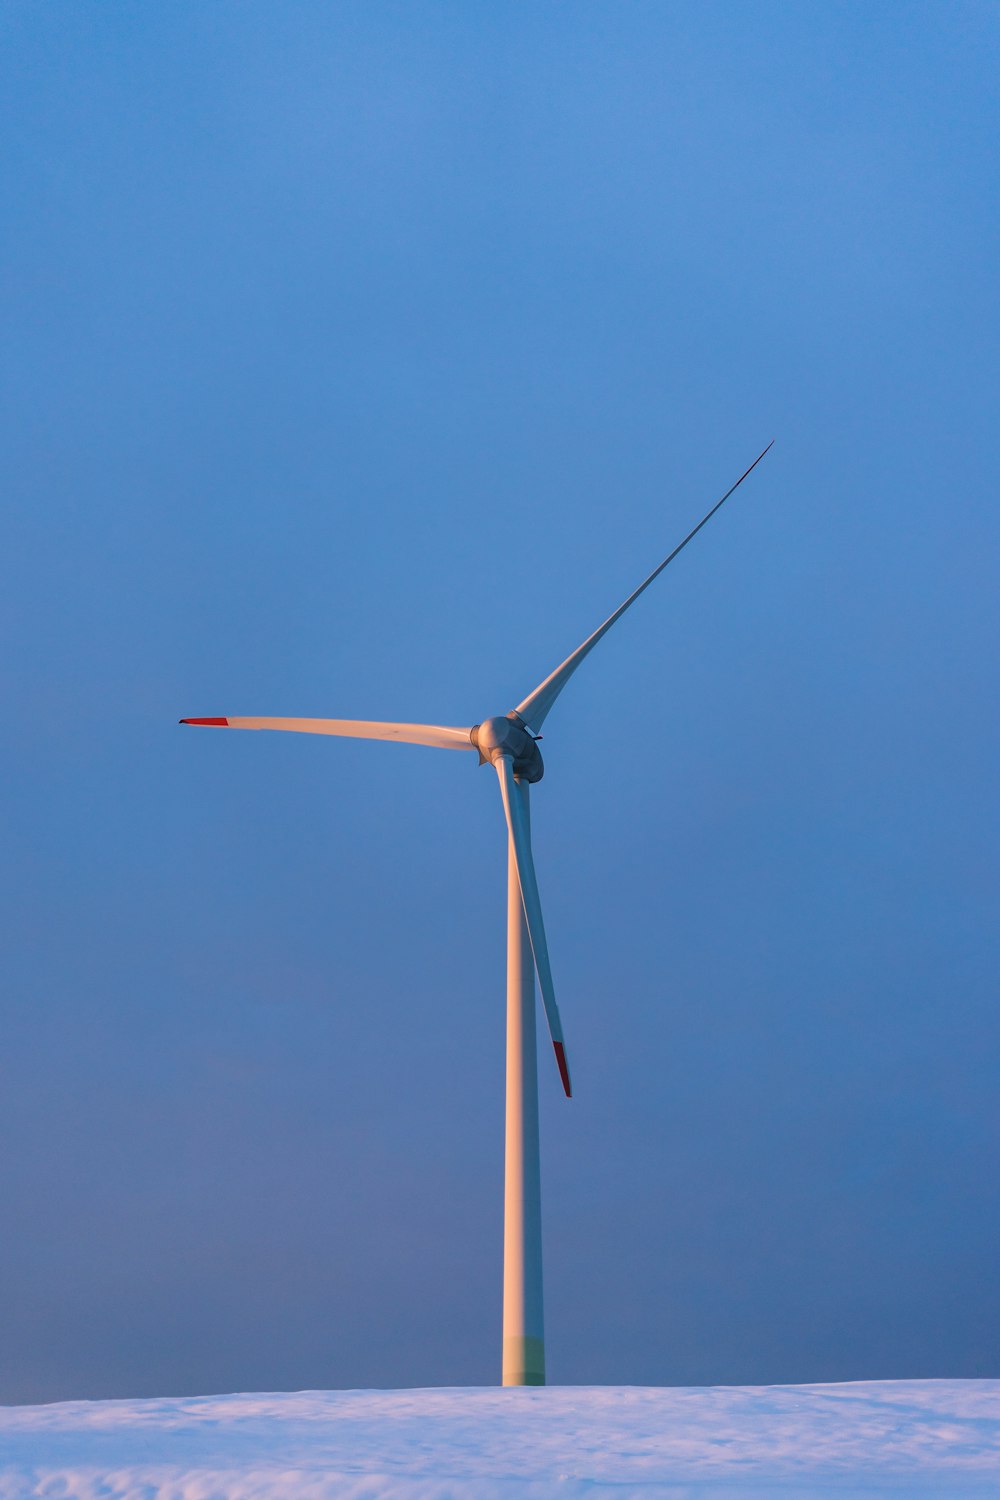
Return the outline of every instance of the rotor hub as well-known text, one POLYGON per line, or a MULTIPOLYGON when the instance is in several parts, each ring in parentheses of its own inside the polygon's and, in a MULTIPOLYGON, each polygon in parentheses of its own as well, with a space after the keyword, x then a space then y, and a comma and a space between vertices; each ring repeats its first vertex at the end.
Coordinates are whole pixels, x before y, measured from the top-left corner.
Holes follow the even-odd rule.
POLYGON ((480 754, 480 765, 489 762, 494 764, 501 758, 506 757, 512 761, 515 776, 529 783, 537 782, 543 777, 544 769, 541 753, 535 740, 517 714, 513 711, 505 716, 492 717, 473 727, 469 735, 480 754))

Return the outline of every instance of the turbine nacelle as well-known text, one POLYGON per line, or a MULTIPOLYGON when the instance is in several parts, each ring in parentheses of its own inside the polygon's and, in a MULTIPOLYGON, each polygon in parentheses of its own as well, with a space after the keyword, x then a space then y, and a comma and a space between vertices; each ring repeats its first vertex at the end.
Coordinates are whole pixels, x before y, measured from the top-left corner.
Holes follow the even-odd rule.
POLYGON ((495 765, 502 758, 510 759, 516 777, 529 783, 539 782, 545 772, 542 757, 535 740, 515 710, 504 716, 491 717, 470 729, 471 742, 479 752, 480 764, 491 763, 495 765))

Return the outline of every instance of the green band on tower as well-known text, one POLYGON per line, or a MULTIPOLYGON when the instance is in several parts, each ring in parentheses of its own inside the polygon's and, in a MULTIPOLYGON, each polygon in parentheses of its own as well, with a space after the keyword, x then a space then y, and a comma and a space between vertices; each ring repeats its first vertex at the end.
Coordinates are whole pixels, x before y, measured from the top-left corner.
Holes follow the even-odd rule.
POLYGON ((503 1386, 545 1386, 544 1343, 542 1339, 528 1336, 506 1337, 503 1342, 503 1386))

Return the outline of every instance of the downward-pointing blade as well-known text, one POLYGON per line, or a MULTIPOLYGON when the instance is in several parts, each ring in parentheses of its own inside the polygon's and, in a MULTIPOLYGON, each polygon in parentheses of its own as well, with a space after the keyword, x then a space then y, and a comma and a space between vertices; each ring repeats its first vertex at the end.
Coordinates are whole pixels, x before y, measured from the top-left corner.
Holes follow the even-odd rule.
POLYGON ((565 1094, 571 1098, 571 1087, 561 1023, 555 998, 536 876, 534 869, 530 838, 510 758, 500 757, 494 762, 498 774, 509 835, 514 851, 523 907, 533 953, 545 1013, 565 1094))

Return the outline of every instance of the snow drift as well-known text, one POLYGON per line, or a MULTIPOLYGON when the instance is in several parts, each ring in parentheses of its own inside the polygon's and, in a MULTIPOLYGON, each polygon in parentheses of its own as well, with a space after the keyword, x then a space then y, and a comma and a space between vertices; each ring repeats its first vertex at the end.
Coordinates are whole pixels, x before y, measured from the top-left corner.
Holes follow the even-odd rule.
POLYGON ((1000 1496, 1000 1381, 898 1381, 785 1387, 464 1389, 322 1392, 69 1403, 0 1409, 0 1500, 40 1496, 98 1500, 451 1500, 654 1500, 713 1500, 786 1497, 992 1497, 1000 1496))

